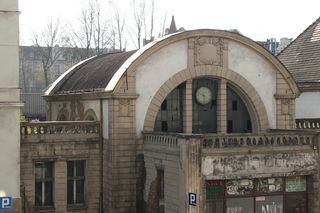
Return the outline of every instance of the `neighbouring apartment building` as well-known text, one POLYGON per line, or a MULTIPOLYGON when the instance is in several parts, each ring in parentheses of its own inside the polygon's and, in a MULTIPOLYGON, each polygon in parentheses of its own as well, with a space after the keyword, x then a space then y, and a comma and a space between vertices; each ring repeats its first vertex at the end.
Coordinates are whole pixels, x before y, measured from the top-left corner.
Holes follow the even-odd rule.
POLYGON ((19 23, 18 0, 0 0, 0 70, 1 74, 0 85, 0 148, 0 189, 1 209, 8 208, 12 205, 13 210, 8 210, 11 212, 20 212, 20 156, 20 148, 19 125, 20 107, 23 105, 20 103, 19 92, 19 59, 18 55, 19 29, 19 23), (9 198, 4 201, 4 197, 9 198))
MULTIPOLYGON (((42 97, 44 90, 69 68, 83 59, 94 55, 94 49, 87 50, 83 48, 61 47, 57 46, 53 47, 43 47, 35 45, 31 46, 19 46, 19 75, 20 79, 19 83, 21 90, 21 98, 24 103, 24 107, 22 109, 22 114, 29 120, 36 119, 41 120, 45 120, 45 116, 46 112, 45 103, 42 97)), ((105 53, 114 52, 114 49, 106 48, 102 50, 105 53)))
POLYGON ((319 123, 310 126, 309 121, 300 120, 297 129, 296 114, 304 105, 296 105, 296 100, 301 91, 294 77, 278 59, 264 48, 250 39, 235 33, 208 29, 175 33, 149 43, 140 50, 102 55, 85 60, 71 68, 57 79, 43 94, 47 104, 47 121, 21 124, 21 184, 23 191, 23 209, 27 212, 40 212, 44 210, 51 212, 138 212, 158 212, 257 213, 276 212, 319 213, 319 134, 309 129, 320 128, 319 123))
POLYGON ((280 42, 275 39, 277 38, 272 38, 268 39, 265 41, 257 41, 257 43, 258 43, 271 52, 272 54, 277 55, 286 47, 292 42, 292 38, 286 38, 284 37, 280 39, 280 42))

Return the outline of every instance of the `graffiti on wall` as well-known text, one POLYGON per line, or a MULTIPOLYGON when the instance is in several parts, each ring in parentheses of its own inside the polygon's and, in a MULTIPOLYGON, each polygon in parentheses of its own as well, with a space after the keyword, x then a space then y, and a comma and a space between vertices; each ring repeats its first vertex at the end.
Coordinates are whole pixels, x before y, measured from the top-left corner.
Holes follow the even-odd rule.
POLYGON ((228 207, 227 209, 227 213, 243 213, 242 209, 243 211, 243 207, 239 207, 241 206, 237 207, 228 207))

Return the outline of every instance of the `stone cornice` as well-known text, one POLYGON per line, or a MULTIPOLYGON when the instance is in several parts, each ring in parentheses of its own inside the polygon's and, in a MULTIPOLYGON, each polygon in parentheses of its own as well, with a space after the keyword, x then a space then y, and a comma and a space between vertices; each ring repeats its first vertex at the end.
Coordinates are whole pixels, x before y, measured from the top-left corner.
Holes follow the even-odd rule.
POLYGON ((23 107, 24 105, 24 103, 18 101, 16 102, 0 102, 0 108, 3 107, 23 107))
POLYGON ((274 94, 275 99, 293 99, 297 98, 297 95, 293 94, 274 94))
POLYGON ((90 100, 109 99, 137 99, 139 95, 138 94, 118 93, 113 94, 109 92, 101 92, 99 93, 84 93, 64 94, 58 94, 51 96, 43 96, 43 98, 47 101, 51 102, 52 101, 68 101, 77 99, 78 100, 90 100))

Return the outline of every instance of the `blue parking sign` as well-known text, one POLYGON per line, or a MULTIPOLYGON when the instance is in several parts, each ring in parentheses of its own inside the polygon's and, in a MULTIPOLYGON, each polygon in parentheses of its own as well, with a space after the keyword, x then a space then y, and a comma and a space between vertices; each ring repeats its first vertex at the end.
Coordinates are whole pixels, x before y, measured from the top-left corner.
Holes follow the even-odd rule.
POLYGON ((0 197, 0 210, 3 209, 12 209, 12 197, 0 197))
POLYGON ((189 193, 189 205, 194 206, 198 205, 197 204, 197 198, 196 193, 189 193))

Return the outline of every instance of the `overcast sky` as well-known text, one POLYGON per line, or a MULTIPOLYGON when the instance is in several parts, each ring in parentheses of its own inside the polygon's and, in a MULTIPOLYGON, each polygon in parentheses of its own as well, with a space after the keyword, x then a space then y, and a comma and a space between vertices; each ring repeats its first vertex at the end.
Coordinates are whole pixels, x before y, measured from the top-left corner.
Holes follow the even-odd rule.
MULTIPOLYGON (((244 35, 254 40, 265 40, 272 37, 278 40, 282 37, 295 38, 306 28, 320 16, 320 0, 237 0, 155 0, 156 9, 159 14, 168 14, 167 23, 168 26, 171 19, 171 14, 175 16, 177 27, 183 27, 187 30, 205 28, 228 30, 229 29, 237 29, 244 35)), ((32 30, 37 30, 46 23, 48 19, 52 18, 54 19, 58 17, 63 22, 76 23, 80 14, 81 8, 90 0, 19 0, 19 10, 21 11, 20 20, 20 36, 23 44, 30 44, 30 37, 32 30)), ((130 0, 116 0, 119 6, 127 10, 130 0)), ((100 0, 102 5, 108 5, 108 0, 100 0)))

